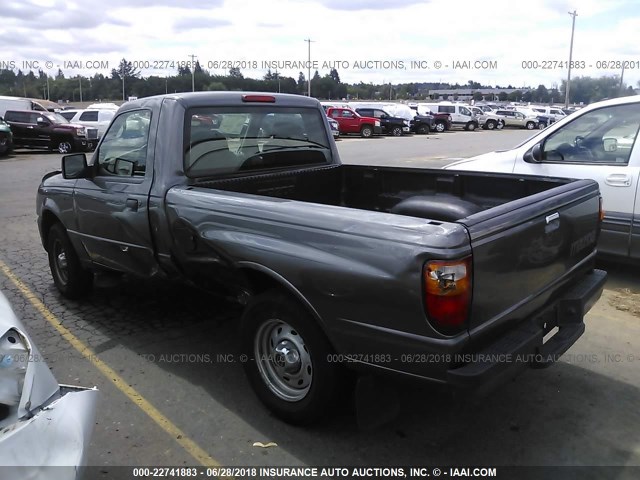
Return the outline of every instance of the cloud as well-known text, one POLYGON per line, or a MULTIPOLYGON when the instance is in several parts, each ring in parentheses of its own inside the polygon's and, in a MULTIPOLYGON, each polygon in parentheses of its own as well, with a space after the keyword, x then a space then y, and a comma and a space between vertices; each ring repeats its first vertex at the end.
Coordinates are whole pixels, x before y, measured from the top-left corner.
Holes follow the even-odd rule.
POLYGON ((395 10, 413 5, 428 3, 424 0, 404 0, 401 2, 392 2, 363 0, 318 0, 320 4, 329 9, 336 10, 350 11, 369 10, 395 10))
POLYGON ((233 25, 230 21, 223 19, 217 19, 202 17, 184 17, 174 22, 173 26, 175 31, 195 29, 211 29, 233 25))

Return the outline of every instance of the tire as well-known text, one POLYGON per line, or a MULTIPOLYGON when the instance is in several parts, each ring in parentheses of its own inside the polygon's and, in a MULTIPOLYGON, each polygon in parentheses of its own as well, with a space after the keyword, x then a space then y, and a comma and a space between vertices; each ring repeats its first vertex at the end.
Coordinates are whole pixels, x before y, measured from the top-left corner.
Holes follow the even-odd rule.
POLYGON ((435 128, 436 132, 441 133, 445 131, 446 130, 446 126, 444 122, 438 122, 435 124, 435 128))
POLYGON ((488 120, 485 124, 485 128, 488 130, 494 130, 496 127, 496 122, 493 120, 488 120))
POLYGON ((403 132, 401 127, 393 127, 392 131, 391 132, 392 135, 397 137, 402 136, 402 134, 403 132))
POLYGON ((62 295, 68 298, 73 299, 79 298, 86 295, 91 291, 93 284, 93 273, 89 270, 83 268, 64 228, 60 223, 56 223, 49 229, 47 244, 49 263, 53 279, 56 286, 62 295))
POLYGON ((416 132, 419 134, 429 134, 429 126, 427 125, 421 125, 417 128, 416 132))
POLYGON ((504 128, 505 127, 505 123, 502 121, 498 121, 498 122, 496 126, 497 129, 500 130, 504 128))
POLYGON ((71 153, 73 150, 73 142, 66 138, 60 138, 55 141, 55 150, 59 153, 64 154, 71 153))
POLYGON ((259 398, 277 417, 291 424, 304 425, 315 423, 325 416, 336 402, 343 377, 340 364, 330 362, 330 356, 333 351, 327 339, 309 312, 288 295, 277 290, 272 290, 256 296, 244 311, 241 322, 241 338, 242 352, 249 359, 242 364, 250 384, 259 398))
POLYGON ((373 134, 373 129, 371 126, 367 125, 366 125, 362 127, 360 133, 363 138, 368 138, 372 136, 373 134))
POLYGON ((471 122, 470 122, 465 126, 465 130, 470 131, 474 131, 476 127, 475 123, 471 122))
POLYGON ((526 125, 526 129, 531 130, 533 130, 536 126, 534 122, 527 122, 526 125))

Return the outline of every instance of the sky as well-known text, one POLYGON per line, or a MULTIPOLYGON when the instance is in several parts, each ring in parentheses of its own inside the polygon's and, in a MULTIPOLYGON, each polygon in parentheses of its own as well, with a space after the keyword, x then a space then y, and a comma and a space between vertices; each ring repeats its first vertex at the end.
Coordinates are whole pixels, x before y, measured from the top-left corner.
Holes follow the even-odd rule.
POLYGON ((60 67, 66 76, 108 74, 123 57, 141 67, 142 76, 176 74, 178 62, 188 62, 193 54, 204 69, 224 75, 231 66, 238 66, 246 77, 262 78, 270 65, 281 74, 297 78, 300 71, 307 75, 309 48, 313 74, 316 67, 322 77, 334 66, 344 82, 404 83, 409 82, 442 82, 466 84, 470 80, 489 85, 524 87, 559 86, 567 76, 572 18, 568 12, 576 10, 572 76, 621 75, 621 61, 627 62, 623 80, 637 88, 640 77, 640 2, 636 0, 451 0, 404 0, 393 2, 374 0, 205 0, 190 3, 179 0, 77 0, 2 0, 0 7, 0 68, 37 66, 53 76, 60 67))

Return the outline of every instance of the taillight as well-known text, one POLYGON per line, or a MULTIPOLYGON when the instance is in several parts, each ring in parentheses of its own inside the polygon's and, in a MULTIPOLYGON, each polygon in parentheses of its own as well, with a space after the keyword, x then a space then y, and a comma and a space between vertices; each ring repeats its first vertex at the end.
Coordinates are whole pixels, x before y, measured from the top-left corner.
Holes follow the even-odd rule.
POLYGON ((275 103, 276 100, 274 96, 270 95, 243 95, 242 97, 242 101, 245 102, 252 102, 271 103, 275 103))
POLYGON ((468 318, 471 301, 472 285, 472 267, 471 256, 460 260, 446 261, 430 261, 426 263, 423 270, 425 305, 427 316, 432 325, 441 333, 450 334, 458 333, 464 329, 468 318))

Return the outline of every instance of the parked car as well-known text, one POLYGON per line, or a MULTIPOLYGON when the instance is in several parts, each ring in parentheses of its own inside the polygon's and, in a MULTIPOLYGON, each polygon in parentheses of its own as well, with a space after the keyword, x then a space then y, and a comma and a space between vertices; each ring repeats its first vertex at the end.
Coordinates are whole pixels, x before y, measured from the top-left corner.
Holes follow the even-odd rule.
POLYGON ((6 111, 11 110, 25 110, 44 111, 48 111, 42 104, 37 101, 28 98, 5 96, 0 96, 0 117, 5 117, 6 111))
POLYGON ((427 134, 432 131, 436 131, 436 120, 434 115, 422 115, 416 113, 413 118, 409 123, 410 129, 411 132, 419 134, 427 134))
POLYGON ((448 102, 440 102, 438 103, 420 103, 419 106, 427 109, 433 113, 442 113, 450 115, 453 127, 454 126, 460 127, 466 130, 472 131, 479 127, 479 123, 472 111, 466 106, 461 104, 448 102))
POLYGON ((550 118, 553 121, 550 123, 564 119, 566 116, 565 112, 561 108, 546 106, 539 106, 533 105, 529 107, 536 113, 550 118))
POLYGON ((404 134, 410 133, 409 121, 403 118, 391 116, 384 110, 376 108, 356 108, 355 111, 360 115, 364 117, 377 118, 380 122, 382 133, 395 136, 401 136, 404 134))
POLYGON ((11 153, 13 148, 13 135, 10 126, 0 116, 0 156, 7 155, 11 153))
POLYGON ((36 203, 39 229, 56 287, 66 297, 79 298, 90 291, 94 272, 104 269, 145 278, 182 279, 205 291, 216 291, 245 305, 239 328, 243 365, 255 393, 278 417, 296 424, 320 420, 343 397, 344 367, 423 380, 467 391, 496 384, 528 366, 549 366, 584 333, 583 317, 601 293, 607 273, 593 269, 600 214, 599 192, 595 181, 342 164, 319 101, 304 96, 266 93, 220 92, 188 92, 130 102, 120 109, 89 163, 84 154, 63 156, 61 173, 48 173, 40 183, 36 203), (219 115, 221 128, 190 127, 192 114, 219 115), (130 139, 129 122, 140 127, 130 139), (498 360, 517 354, 522 361, 498 360), (152 129, 141 117, 154 120, 152 129))
POLYGON ((117 110, 109 109, 78 109, 74 110, 65 110, 58 113, 61 115, 71 123, 82 125, 89 127, 95 127, 98 132, 98 138, 102 137, 115 114, 117 110))
POLYGON ((484 111, 480 108, 475 106, 469 106, 468 108, 473 112, 481 127, 488 130, 501 129, 504 127, 504 122, 501 118, 494 114, 489 111, 484 111))
POLYGON ((538 128, 538 119, 534 116, 528 116, 515 110, 498 110, 493 113, 498 117, 504 121, 504 127, 508 127, 525 128, 530 130, 538 128))
POLYGON ((602 256, 636 260, 640 259, 640 232, 636 226, 640 202, 640 190, 638 184, 640 177, 640 146, 637 140, 640 123, 640 97, 632 96, 592 104, 550 126, 512 150, 489 153, 449 165, 450 169, 568 177, 595 179, 599 184, 603 199, 604 218, 598 244, 598 251, 602 256))
POLYGON ((34 111, 22 111, 10 110, 5 113, 4 121, 10 125, 13 136, 13 141, 15 146, 52 149, 62 153, 68 153, 74 151, 86 151, 93 150, 97 144, 98 135, 97 129, 70 123, 58 113, 34 111))
POLYGON ((339 125, 341 134, 359 134, 363 137, 370 137, 375 134, 381 134, 382 132, 381 124, 380 120, 372 117, 364 117, 349 108, 343 108, 329 107, 326 111, 327 116, 337 121, 339 125))
POLYGON ((106 103, 97 103, 91 104, 85 108, 88 109, 102 109, 115 110, 117 111, 120 107, 117 105, 113 103, 109 103, 105 102, 106 103))
POLYGON ((416 111, 418 115, 425 117, 433 116, 433 127, 430 128, 438 133, 441 133, 448 130, 452 129, 452 116, 448 113, 440 113, 432 112, 429 108, 424 106, 420 106, 420 104, 414 104, 410 107, 416 111))
POLYGON ((334 139, 335 139, 339 138, 340 132, 339 128, 339 124, 335 119, 328 117, 327 117, 331 130, 334 139))
POLYGON ((88 389, 58 384, 32 339, 14 313, 7 299, 0 292, 0 462, 3 478, 46 480, 52 479, 67 480, 78 479, 79 467, 84 465, 94 425, 98 392, 96 388, 88 389))

